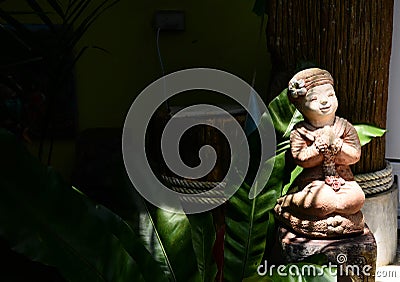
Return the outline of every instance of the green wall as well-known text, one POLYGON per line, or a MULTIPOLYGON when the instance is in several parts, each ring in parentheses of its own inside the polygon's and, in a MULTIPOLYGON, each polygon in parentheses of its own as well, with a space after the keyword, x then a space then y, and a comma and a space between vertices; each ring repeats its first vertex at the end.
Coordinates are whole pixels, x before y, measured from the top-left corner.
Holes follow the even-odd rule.
MULTIPOLYGON (((261 92, 265 92, 270 64, 265 47, 265 37, 263 32, 262 50, 258 52, 257 63, 255 59, 261 19, 252 12, 253 0, 229 0, 177 1, 134 1, 122 0, 118 5, 102 16, 85 38, 82 43, 88 45, 98 45, 110 51, 111 55, 94 50, 89 51, 78 64, 79 129, 102 126, 122 126, 127 110, 136 96, 149 84, 161 76, 156 47, 156 32, 152 25, 153 13, 159 9, 174 9, 186 11, 186 30, 182 32, 161 32, 159 42, 166 73, 193 67, 209 67, 225 70, 237 75, 250 83, 255 65, 257 65, 258 77, 256 89, 261 92)), ((189 92, 187 99, 191 99, 189 92)))
MULTIPOLYGON (((127 111, 137 95, 149 84, 161 76, 161 70, 157 55, 156 42, 156 32, 152 25, 155 10, 171 9, 184 10, 186 19, 186 30, 182 32, 161 32, 159 42, 166 73, 169 73, 187 68, 206 67, 221 69, 237 75, 250 84, 255 66, 257 70, 256 90, 263 96, 266 90, 270 71, 270 63, 266 48, 264 30, 262 34, 262 40, 258 43, 261 19, 252 12, 253 0, 156 1, 152 0, 143 1, 123 0, 118 4, 101 16, 84 37, 80 46, 99 46, 108 50, 111 54, 105 53, 95 49, 89 49, 77 64, 77 90, 79 117, 79 131, 89 128, 100 127, 122 127, 127 111)), ((74 140, 59 140, 55 144, 52 166, 60 170, 65 177, 69 178, 74 160, 74 140)), ((176 103, 184 103, 195 100, 196 92, 186 92, 176 103)), ((7 1, 6 3, 14 2, 16 6, 23 1, 7 1)), ((215 96, 207 95, 207 99, 213 100, 215 96)))

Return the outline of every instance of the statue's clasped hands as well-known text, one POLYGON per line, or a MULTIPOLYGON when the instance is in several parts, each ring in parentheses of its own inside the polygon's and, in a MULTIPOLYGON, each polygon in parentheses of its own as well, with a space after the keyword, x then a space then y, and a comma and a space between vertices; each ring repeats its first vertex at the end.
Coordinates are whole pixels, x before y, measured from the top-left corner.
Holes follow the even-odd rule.
POLYGON ((324 127, 318 130, 317 130, 314 144, 319 152, 323 154, 325 158, 334 156, 340 151, 343 144, 343 140, 341 138, 337 137, 334 131, 331 126, 324 126, 324 127))
POLYGON ((318 151, 323 154, 326 163, 324 166, 325 179, 325 183, 331 187, 335 191, 339 191, 342 185, 346 184, 345 183, 344 179, 339 176, 334 168, 335 166, 334 158, 338 153, 340 151, 343 144, 343 140, 337 136, 331 126, 325 126, 317 131, 317 136, 314 143, 318 151))

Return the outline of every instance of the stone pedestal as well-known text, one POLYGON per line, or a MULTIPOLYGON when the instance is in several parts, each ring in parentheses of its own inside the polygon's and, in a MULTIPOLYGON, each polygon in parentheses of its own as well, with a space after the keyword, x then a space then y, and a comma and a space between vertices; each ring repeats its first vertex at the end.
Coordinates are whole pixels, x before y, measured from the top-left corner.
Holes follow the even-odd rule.
POLYGON ((393 184, 392 188, 388 191, 370 196, 367 196, 362 210, 365 220, 374 236, 377 243, 377 266, 387 265, 395 261, 397 245, 397 232, 398 194, 398 189, 396 184, 393 184))
POLYGON ((338 281, 375 281, 376 262, 377 252, 377 246, 374 236, 366 225, 363 234, 349 238, 335 239, 311 239, 302 237, 293 233, 282 227, 279 228, 279 239, 281 246, 283 257, 287 263, 294 262, 299 262, 304 260, 308 257, 317 254, 325 254, 331 266, 337 266, 338 281))

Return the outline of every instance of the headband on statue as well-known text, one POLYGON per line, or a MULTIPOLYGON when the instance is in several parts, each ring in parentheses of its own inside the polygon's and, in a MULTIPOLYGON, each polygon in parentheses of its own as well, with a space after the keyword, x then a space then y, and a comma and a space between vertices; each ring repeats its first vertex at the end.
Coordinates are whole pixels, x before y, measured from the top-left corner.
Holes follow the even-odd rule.
POLYGON ((321 85, 328 84, 334 85, 333 79, 331 75, 328 71, 317 68, 311 68, 299 72, 295 74, 293 78, 289 82, 288 88, 290 96, 295 99, 301 96, 305 96, 307 92, 314 87, 321 85))

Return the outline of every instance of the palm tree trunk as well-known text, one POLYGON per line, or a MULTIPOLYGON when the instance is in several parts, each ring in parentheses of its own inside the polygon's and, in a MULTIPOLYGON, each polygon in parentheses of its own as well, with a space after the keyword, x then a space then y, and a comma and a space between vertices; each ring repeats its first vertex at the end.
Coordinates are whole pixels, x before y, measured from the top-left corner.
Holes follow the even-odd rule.
MULTIPOLYGON (((393 0, 376 0, 372 1, 356 0, 268 0, 268 15, 267 40, 273 63, 273 72, 285 71, 294 72, 299 61, 310 61, 330 71, 335 80, 335 88, 340 103, 337 114, 353 123, 366 123, 385 128, 386 122, 389 70, 392 36, 393 6, 393 0)), ((385 138, 378 138, 362 148, 362 159, 355 167, 355 173, 376 171, 385 168, 385 138)))

